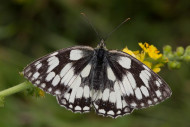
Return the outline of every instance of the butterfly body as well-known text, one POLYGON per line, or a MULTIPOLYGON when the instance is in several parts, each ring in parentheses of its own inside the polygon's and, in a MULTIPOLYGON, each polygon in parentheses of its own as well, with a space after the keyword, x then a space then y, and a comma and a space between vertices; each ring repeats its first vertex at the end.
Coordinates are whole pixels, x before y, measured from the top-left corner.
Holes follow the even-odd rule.
POLYGON ((92 106, 98 114, 106 116, 115 117, 122 116, 126 114, 130 114, 134 109, 139 109, 148 107, 159 103, 171 96, 171 91, 169 87, 162 78, 161 78, 145 65, 133 57, 121 51, 113 50, 107 50, 103 41, 103 39, 95 49, 87 46, 77 46, 69 48, 59 50, 55 52, 45 56, 33 62, 27 66, 24 70, 24 76, 31 82, 36 86, 40 88, 46 92, 56 96, 59 104, 74 112, 89 112, 92 106))

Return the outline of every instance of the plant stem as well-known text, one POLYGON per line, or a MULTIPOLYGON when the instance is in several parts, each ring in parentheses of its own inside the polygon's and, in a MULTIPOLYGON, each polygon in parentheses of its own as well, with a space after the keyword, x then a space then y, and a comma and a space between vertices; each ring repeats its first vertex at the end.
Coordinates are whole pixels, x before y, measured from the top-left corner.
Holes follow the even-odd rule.
POLYGON ((24 82, 22 83, 17 85, 13 87, 7 89, 0 92, 0 97, 4 97, 3 98, 7 96, 11 95, 24 90, 33 86, 28 82, 24 82))

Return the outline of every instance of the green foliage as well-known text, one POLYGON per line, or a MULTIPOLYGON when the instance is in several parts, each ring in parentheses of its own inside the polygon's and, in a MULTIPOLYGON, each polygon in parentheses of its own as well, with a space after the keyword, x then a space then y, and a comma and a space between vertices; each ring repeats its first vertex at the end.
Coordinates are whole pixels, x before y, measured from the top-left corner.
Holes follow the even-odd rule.
POLYGON ((43 94, 45 94, 42 90, 38 88, 33 86, 34 87, 31 87, 26 90, 26 94, 29 96, 34 96, 38 98, 40 97, 44 97, 45 95, 43 94))
POLYGON ((167 59, 168 57, 168 68, 173 69, 179 69, 181 66, 182 62, 190 62, 190 46, 187 46, 185 50, 184 50, 183 46, 182 48, 181 46, 176 48, 176 51, 173 52, 172 49, 172 47, 168 45, 163 48, 164 55, 167 59))
POLYGON ((4 107, 4 97, 0 97, 0 108, 3 107, 4 107))

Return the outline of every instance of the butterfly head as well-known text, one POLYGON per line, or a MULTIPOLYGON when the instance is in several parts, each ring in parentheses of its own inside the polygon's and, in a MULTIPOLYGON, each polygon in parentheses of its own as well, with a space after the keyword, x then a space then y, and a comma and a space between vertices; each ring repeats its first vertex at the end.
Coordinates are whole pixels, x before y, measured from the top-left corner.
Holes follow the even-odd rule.
POLYGON ((101 40, 97 46, 97 48, 105 49, 106 50, 107 49, 105 43, 104 44, 104 39, 101 39, 101 40))

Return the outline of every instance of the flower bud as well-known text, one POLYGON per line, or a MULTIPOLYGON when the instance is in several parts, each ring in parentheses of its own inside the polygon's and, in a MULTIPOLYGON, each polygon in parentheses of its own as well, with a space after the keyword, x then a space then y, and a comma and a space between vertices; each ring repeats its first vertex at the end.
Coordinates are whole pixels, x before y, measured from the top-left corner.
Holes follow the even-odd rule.
POLYGON ((190 55, 186 55, 183 57, 186 62, 190 62, 190 55))
POLYGON ((169 45, 167 45, 163 47, 163 51, 167 54, 172 52, 172 47, 169 45))
POLYGON ((171 69, 179 69, 181 67, 181 63, 177 61, 172 61, 168 62, 168 68, 171 69))
POLYGON ((187 46, 185 52, 185 54, 190 55, 190 46, 187 46))
POLYGON ((176 52, 178 56, 182 56, 184 53, 184 48, 182 47, 178 47, 176 51, 176 52))

